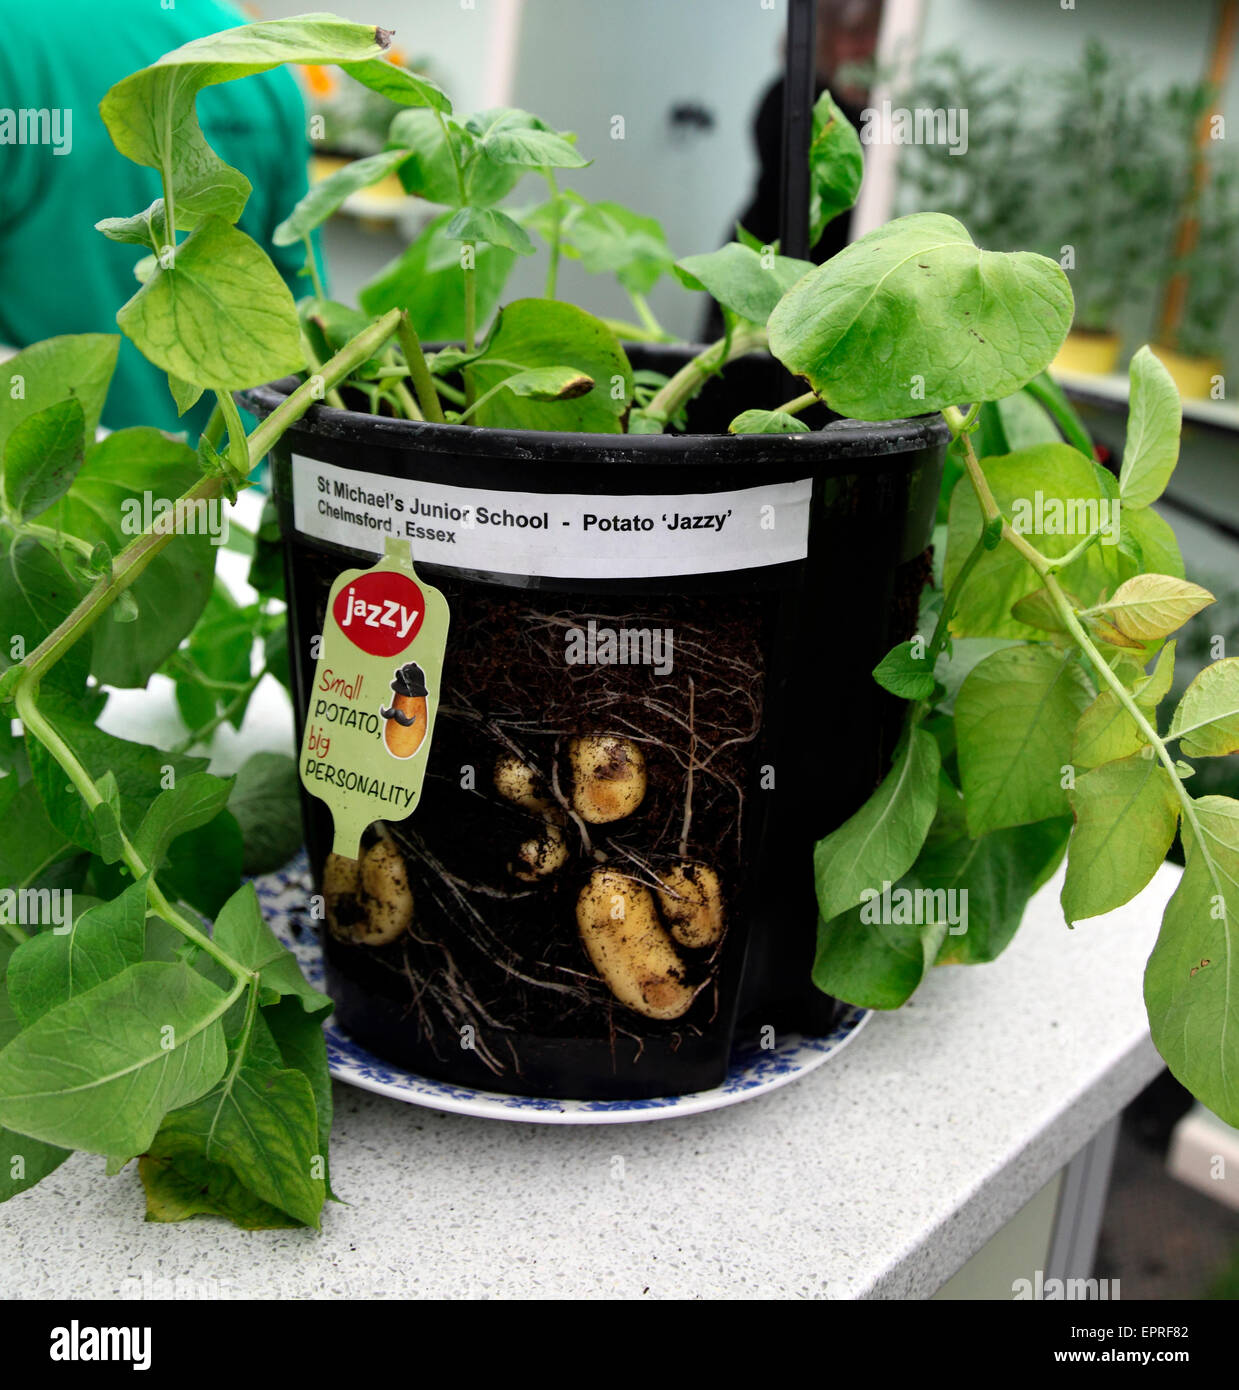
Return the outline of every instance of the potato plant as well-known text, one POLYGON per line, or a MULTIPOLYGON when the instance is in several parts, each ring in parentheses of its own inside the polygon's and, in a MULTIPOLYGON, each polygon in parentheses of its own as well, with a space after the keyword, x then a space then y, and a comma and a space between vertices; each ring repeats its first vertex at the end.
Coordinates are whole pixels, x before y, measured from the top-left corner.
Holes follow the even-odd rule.
MULTIPOLYGON (((1179 829, 1188 859, 1149 965, 1146 993, 1154 1037, 1173 1072, 1225 1118, 1237 1121, 1233 930, 1239 905, 1239 803, 1188 793, 1191 760, 1239 751, 1239 660, 1219 660, 1194 682, 1163 731, 1156 712, 1173 675, 1173 632, 1211 597, 1186 581, 1171 531, 1151 509, 1176 463, 1180 404, 1151 353, 1135 358, 1128 445, 1118 481, 1098 466, 1072 412, 1043 374, 1071 324, 1072 295, 1064 272, 1042 256, 983 252, 953 217, 913 214, 869 234, 817 269, 741 238, 722 250, 675 261, 655 222, 559 186, 585 160, 574 139, 517 110, 458 117, 438 87, 383 60, 386 32, 319 15, 243 26, 187 45, 113 87, 100 108, 119 151, 158 174, 163 195, 145 209, 101 222, 101 233, 135 247, 137 286, 116 322, 167 378, 181 411, 209 391, 215 414, 193 447, 141 428, 94 440, 118 339, 88 334, 35 344, 10 361, 1 402, 3 700, 22 732, 4 737, 2 880, 11 891, 76 890, 68 931, 6 917, 0 942, 0 1198, 30 1188, 75 1150, 103 1156, 110 1174, 137 1157, 153 1219, 217 1213, 246 1226, 317 1224, 329 1189, 330 1090, 320 1023, 327 1007, 264 924, 253 887, 240 884, 245 850, 267 833, 287 765, 267 760, 231 782, 188 751, 223 721, 239 722, 258 678, 283 666, 268 528, 256 538, 253 574, 263 600, 245 609, 212 583, 211 547, 177 519, 236 494, 282 433, 316 402, 364 401, 372 410, 450 425, 651 433, 678 427, 699 388, 742 352, 769 351, 807 384, 800 396, 739 411, 732 430, 792 434, 816 403, 865 421, 942 411, 954 436, 942 582, 924 606, 928 631, 892 651, 874 678, 907 702, 906 728, 888 775, 855 815, 817 845, 818 984, 844 999, 888 1008, 905 1000, 931 964, 993 959, 1011 939, 1028 897, 1069 849, 1063 908, 1072 922, 1112 909, 1141 891, 1179 829), (330 63, 402 105, 385 150, 322 182, 288 215, 280 240, 306 238, 354 190, 396 169, 405 185, 448 209, 349 309, 313 292, 298 306, 262 250, 235 227, 250 186, 209 148, 194 115, 197 91, 284 63, 330 63), (664 337, 645 296, 664 273, 718 300, 727 331, 668 379, 632 372, 621 337, 664 337), (106 734, 96 724, 109 688, 143 687, 157 670, 172 676, 191 741, 171 752, 106 734), (887 882, 969 888, 971 927, 959 937, 938 922, 873 932, 858 916, 865 892, 887 882), (610 324, 554 297, 563 257, 620 278, 638 323, 610 324), (1030 538, 1021 507, 1036 496, 1081 515, 1080 502, 1118 505, 1117 545, 1099 523, 1030 538), (547 296, 497 307, 511 258, 534 252, 533 234, 547 241, 547 296), (248 435, 232 393, 295 372, 303 381, 248 435), (119 521, 124 505, 153 494, 181 499, 131 537, 119 521), (524 212, 498 206, 527 174, 542 179, 548 198, 524 212)), ((693 1002, 680 953, 713 947, 725 925, 715 870, 686 856, 654 892, 602 866, 577 901, 582 956, 634 1011, 670 1018, 693 1002), (616 893, 633 900, 626 927, 598 906, 616 893)), ((526 767, 495 765, 498 793, 525 807, 536 830, 515 867, 535 878, 555 862, 557 835, 623 818, 644 795, 644 761, 603 733, 574 747, 573 787, 553 804, 526 767), (591 780, 601 760, 624 768, 604 789, 591 780)), ((360 861, 328 866, 324 889, 333 928, 362 941, 399 934, 415 909, 399 855, 382 835, 360 861)), ((861 170, 857 137, 826 95, 816 111, 812 158, 814 230, 855 201, 861 170)))

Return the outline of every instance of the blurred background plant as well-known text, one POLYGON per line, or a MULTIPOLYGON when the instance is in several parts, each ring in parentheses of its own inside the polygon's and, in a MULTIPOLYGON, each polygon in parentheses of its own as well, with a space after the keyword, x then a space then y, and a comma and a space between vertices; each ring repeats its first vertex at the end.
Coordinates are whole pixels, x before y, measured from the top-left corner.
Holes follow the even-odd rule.
MULTIPOLYGON (((301 68, 311 140, 321 155, 369 156, 382 149, 392 120, 402 108, 399 104, 328 67, 304 64, 301 68)), ((410 59, 394 46, 384 56, 395 65, 434 79, 435 75, 429 60, 421 57, 410 59)))

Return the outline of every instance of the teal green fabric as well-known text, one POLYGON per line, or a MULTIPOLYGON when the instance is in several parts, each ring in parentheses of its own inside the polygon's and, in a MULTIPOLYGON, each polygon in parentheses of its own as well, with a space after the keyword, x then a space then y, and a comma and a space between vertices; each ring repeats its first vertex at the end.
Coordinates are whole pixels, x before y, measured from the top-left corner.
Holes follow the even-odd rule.
MULTIPOLYGON (((132 272, 142 248, 110 242, 93 228, 100 218, 136 214, 161 194, 157 172, 134 165, 114 150, 97 108, 110 85, 189 40, 245 21, 239 10, 212 0, 178 0, 168 9, 155 0, 0 0, 0 112, 45 108, 71 111, 63 154, 52 144, 0 143, 0 342, 16 348, 60 333, 116 332, 115 312, 138 288, 132 272)), ((296 273, 305 261, 303 247, 272 248, 270 234, 307 189, 308 141, 304 105, 295 79, 286 70, 275 71, 204 90, 197 105, 205 136, 221 157, 244 172, 255 188, 238 225, 269 252, 296 295, 306 292, 296 273)), ((125 339, 102 422, 113 429, 143 423, 171 430, 200 430, 210 409, 206 398, 179 420, 164 376, 125 339)))

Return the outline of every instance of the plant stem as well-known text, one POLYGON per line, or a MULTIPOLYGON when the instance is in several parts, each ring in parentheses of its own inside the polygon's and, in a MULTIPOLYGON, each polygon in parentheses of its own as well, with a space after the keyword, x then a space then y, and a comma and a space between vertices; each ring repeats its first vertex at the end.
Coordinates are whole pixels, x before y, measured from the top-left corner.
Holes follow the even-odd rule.
POLYGON ((302 237, 306 253, 306 267, 313 286, 316 298, 324 301, 327 297, 318 266, 311 235, 307 233, 302 237))
POLYGON ((217 729, 230 719, 235 712, 246 704, 267 671, 265 667, 262 671, 241 684, 227 704, 210 720, 172 748, 170 752, 173 756, 185 754, 196 745, 207 741, 217 729))
POLYGON ((403 375, 390 383, 390 391, 400 406, 406 418, 415 421, 423 420, 424 416, 412 394, 407 388, 403 375))
POLYGON ((557 182, 552 168, 548 166, 542 170, 550 189, 552 214, 552 230, 545 293, 545 298, 552 300, 556 299, 557 279, 560 258, 560 246, 562 219, 562 210, 557 182))
POLYGON ((602 317, 601 321, 623 341, 640 342, 676 342, 673 336, 660 329, 651 330, 637 324, 618 319, 602 317))
POLYGON ((777 407, 777 412, 795 416, 812 405, 820 403, 820 399, 815 391, 810 391, 777 407))
POLYGON ((18 533, 42 540, 59 548, 68 547, 74 549, 86 559, 90 559, 93 553, 93 548, 90 543, 79 537, 36 522, 13 522, 15 529, 18 533))
POLYGON ((237 406, 229 391, 216 392, 218 405, 227 428, 227 460, 234 474, 232 482, 237 485, 244 485, 253 466, 249 458, 244 427, 237 406))
POLYGON ((665 425, 704 385, 709 378, 729 362, 766 342, 766 329, 754 326, 737 330, 728 338, 721 339, 705 348, 669 379, 651 400, 643 413, 661 421, 665 425))
POLYGON ((217 398, 206 424, 201 434, 200 438, 208 443, 213 447, 217 447, 222 439, 225 425, 223 414, 217 398))
POLYGON ((476 242, 466 241, 461 245, 469 251, 468 259, 470 263, 463 268, 464 280, 464 327, 465 347, 468 352, 474 351, 476 344, 476 294, 475 273, 472 263, 476 254, 476 242))
POLYGON ((949 621, 955 610, 965 582, 985 551, 984 533, 975 543, 945 597, 943 607, 936 624, 926 658, 927 666, 932 671, 937 659, 949 636, 949 621))
POLYGON ((629 291, 629 297, 640 322, 646 331, 660 338, 667 338, 666 333, 651 309, 645 296, 637 291, 629 291))
MULTIPOLYGON (((303 332, 301 336, 302 347, 306 357, 307 363, 313 373, 321 373, 321 363, 307 335, 303 332)), ((346 409, 345 403, 337 388, 333 387, 324 391, 324 399, 326 403, 337 409, 346 409)))
POLYGON ((424 416, 427 420, 438 423, 445 423, 443 410, 417 334, 407 312, 401 314, 397 327, 397 333, 406 361, 406 366, 424 416))

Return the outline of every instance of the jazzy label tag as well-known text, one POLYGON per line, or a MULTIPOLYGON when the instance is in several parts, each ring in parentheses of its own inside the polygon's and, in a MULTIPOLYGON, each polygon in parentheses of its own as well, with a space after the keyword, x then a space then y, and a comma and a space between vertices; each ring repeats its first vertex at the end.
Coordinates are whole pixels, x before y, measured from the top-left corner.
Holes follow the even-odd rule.
POLYGON ((414 811, 420 798, 437 708, 449 619, 448 605, 442 593, 416 576, 408 542, 388 538, 384 558, 370 569, 343 571, 334 582, 329 595, 319 655, 309 699, 300 758, 300 778, 307 791, 327 803, 333 816, 335 854, 357 859, 363 830, 375 820, 402 821, 414 811))

